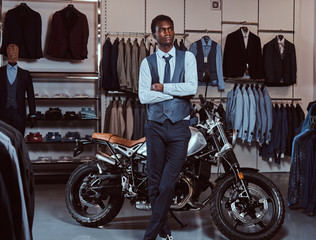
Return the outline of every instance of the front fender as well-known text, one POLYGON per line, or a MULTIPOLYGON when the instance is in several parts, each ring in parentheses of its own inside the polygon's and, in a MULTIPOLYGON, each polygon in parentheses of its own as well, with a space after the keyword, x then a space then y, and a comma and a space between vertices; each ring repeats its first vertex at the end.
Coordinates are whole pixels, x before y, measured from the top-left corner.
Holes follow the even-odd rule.
MULTIPOLYGON (((259 170, 254 168, 240 168, 240 171, 243 172, 247 171, 248 172, 259 172, 259 170)), ((218 177, 215 181, 216 182, 217 182, 226 176, 230 174, 232 174, 232 172, 227 172, 223 174, 218 177)))

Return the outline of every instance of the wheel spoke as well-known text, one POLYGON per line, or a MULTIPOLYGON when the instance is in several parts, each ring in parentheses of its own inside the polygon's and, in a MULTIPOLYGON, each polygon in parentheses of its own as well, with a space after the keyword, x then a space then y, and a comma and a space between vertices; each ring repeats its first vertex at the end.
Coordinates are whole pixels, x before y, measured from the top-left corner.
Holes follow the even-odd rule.
POLYGON ((87 211, 88 207, 86 206, 84 206, 83 209, 85 211, 87 211))
POLYGON ((234 223, 233 228, 237 229, 236 228, 239 226, 237 225, 241 225, 241 221, 240 220, 236 220, 235 225, 234 223))
POLYGON ((105 207, 105 206, 102 200, 100 200, 99 199, 98 204, 103 210, 105 207))
POLYGON ((264 223, 261 221, 257 223, 259 224, 258 225, 263 229, 266 227, 264 223))

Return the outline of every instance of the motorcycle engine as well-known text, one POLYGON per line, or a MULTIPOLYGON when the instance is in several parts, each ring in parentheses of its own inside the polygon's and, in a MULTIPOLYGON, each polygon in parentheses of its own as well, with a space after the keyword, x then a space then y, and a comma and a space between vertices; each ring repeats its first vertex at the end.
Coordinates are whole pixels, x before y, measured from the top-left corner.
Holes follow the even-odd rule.
POLYGON ((176 183, 175 190, 175 195, 173 199, 172 203, 170 207, 172 209, 180 209, 184 207, 190 200, 192 196, 193 192, 192 182, 191 182, 190 178, 189 178, 185 176, 181 176, 179 181, 176 183))

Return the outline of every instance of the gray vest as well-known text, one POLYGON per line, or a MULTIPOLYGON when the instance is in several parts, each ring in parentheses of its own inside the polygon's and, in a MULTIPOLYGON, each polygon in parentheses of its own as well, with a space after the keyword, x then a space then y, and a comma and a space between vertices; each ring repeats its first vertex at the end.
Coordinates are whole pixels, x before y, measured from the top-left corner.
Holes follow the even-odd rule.
POLYGON ((8 79, 9 78, 6 78, 7 82, 7 101, 6 108, 13 107, 15 109, 17 109, 17 101, 16 97, 17 85, 17 80, 16 78, 12 85, 10 83, 8 79))
MULTIPOLYGON (((167 119, 171 120, 174 123, 179 121, 190 115, 190 108, 191 104, 189 98, 174 97, 173 99, 164 101, 159 103, 147 104, 147 110, 148 120, 152 120, 158 122, 163 122, 167 119)), ((185 51, 176 50, 176 59, 175 68, 172 79, 171 78, 171 83, 180 83, 185 81, 185 51)), ((155 53, 147 57, 147 59, 149 66, 152 78, 152 84, 159 83, 159 79, 157 63, 157 57, 155 53)))

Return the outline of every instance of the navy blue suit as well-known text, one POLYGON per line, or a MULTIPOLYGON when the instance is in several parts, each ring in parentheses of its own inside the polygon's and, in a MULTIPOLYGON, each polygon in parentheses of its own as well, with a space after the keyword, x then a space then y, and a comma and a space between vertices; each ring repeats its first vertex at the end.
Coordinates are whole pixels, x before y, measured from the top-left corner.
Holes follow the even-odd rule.
MULTIPOLYGON (((191 134, 189 128, 189 120, 186 120, 190 113, 190 103, 189 99, 184 97, 174 95, 168 99, 151 103, 147 103, 147 109, 148 119, 144 126, 147 148, 148 195, 152 208, 152 215, 144 236, 144 240, 149 240, 156 239, 158 233, 162 238, 172 234, 167 223, 167 216, 174 194, 174 186, 178 180, 179 174, 186 158, 188 144, 191 134)), ((184 52, 173 48, 169 53, 175 62, 174 72, 170 71, 170 83, 164 80, 164 93, 168 87, 174 87, 185 84, 190 84, 190 81, 194 81, 195 85, 190 92, 182 92, 184 96, 195 94, 197 86, 197 74, 195 70, 192 78, 188 77, 187 67, 186 62, 196 67, 194 55, 189 52, 184 52), (189 61, 185 62, 188 58, 189 56, 189 61)), ((159 82, 159 77, 163 76, 158 69, 158 63, 162 62, 167 65, 161 55, 157 55, 163 52, 159 50, 145 59, 142 64, 148 62, 148 68, 146 68, 151 77, 142 78, 146 70, 141 67, 140 76, 140 85, 139 92, 140 100, 144 102, 142 91, 144 91, 143 84, 149 84, 146 86, 159 82)), ((159 95, 160 92, 152 93, 159 95)), ((175 94, 174 89, 171 93, 175 94)))

